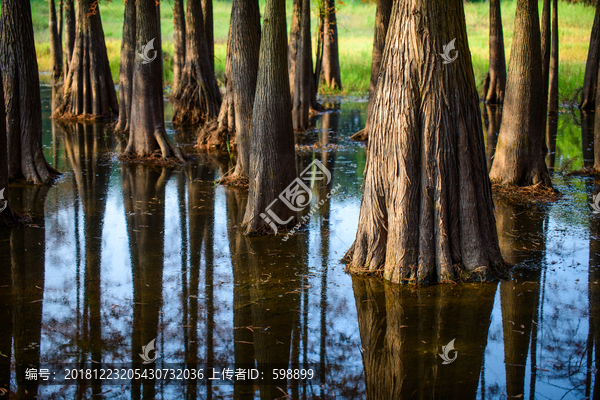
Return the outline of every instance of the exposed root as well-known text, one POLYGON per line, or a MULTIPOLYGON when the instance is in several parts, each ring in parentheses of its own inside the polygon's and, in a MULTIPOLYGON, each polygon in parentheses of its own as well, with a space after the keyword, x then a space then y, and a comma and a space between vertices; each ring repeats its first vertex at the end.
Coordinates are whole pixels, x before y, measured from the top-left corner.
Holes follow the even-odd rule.
POLYGON ((321 151, 329 152, 332 151, 336 151, 344 147, 337 144, 332 144, 332 143, 324 145, 317 141, 314 144, 310 145, 302 145, 296 144, 294 148, 298 151, 307 151, 311 152, 316 150, 321 151))
POLYGON ((228 140, 229 142, 229 152, 234 151, 236 147, 235 135, 230 136, 227 126, 219 126, 218 121, 214 120, 204 125, 199 131, 195 146, 198 149, 204 151, 212 151, 210 150, 224 151, 228 150, 228 140))
POLYGON ((497 183, 492 183, 492 189, 493 195, 507 200, 514 203, 528 204, 537 203, 548 203, 557 201, 563 196, 559 191, 540 182, 535 185, 521 187, 513 185, 504 185, 497 183))
POLYGON ((122 162, 131 163, 138 163, 150 165, 167 166, 173 166, 185 164, 186 160, 173 157, 164 158, 161 150, 156 150, 149 156, 145 156, 141 157, 132 152, 126 152, 121 154, 117 156, 117 159, 122 162))
POLYGON ((367 141, 368 139, 368 130, 365 128, 356 133, 351 136, 351 139, 355 141, 367 141))
POLYGON ((579 170, 573 171, 572 171, 566 174, 566 176, 573 176, 588 177, 592 177, 596 178, 600 177, 600 171, 595 170, 591 167, 585 167, 579 170))
POLYGON ((110 120, 114 120, 117 116, 116 114, 106 114, 100 115, 86 114, 82 114, 78 115, 69 113, 65 113, 60 115, 55 114, 50 118, 57 120, 68 122, 94 122, 110 120))
POLYGON ((216 183, 222 185, 226 186, 247 187, 249 186, 249 181, 248 177, 233 173, 222 177, 216 181, 216 183))

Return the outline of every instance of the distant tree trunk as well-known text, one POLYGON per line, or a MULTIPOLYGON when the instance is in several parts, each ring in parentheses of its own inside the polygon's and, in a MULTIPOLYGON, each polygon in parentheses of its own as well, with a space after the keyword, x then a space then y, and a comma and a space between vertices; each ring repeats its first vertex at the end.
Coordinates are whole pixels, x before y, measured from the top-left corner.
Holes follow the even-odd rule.
POLYGON ((548 96, 549 73, 550 63, 551 41, 551 19, 550 0, 543 0, 543 5, 541 23, 541 43, 542 75, 543 100, 544 114, 544 122, 546 119, 548 96))
POLYGON ((62 45, 59 30, 54 0, 48 0, 49 8, 49 31, 50 49, 52 65, 52 69, 51 76, 53 83, 59 82, 62 76, 62 70, 63 66, 62 57, 62 45))
POLYGON ((489 70, 484 83, 483 93, 485 102, 491 104, 499 104, 503 102, 504 98, 506 82, 506 68, 502 21, 501 14, 500 0, 490 0, 490 9, 489 22, 490 26, 489 41, 489 70))
POLYGON ((600 61, 600 2, 597 2, 594 20, 590 38, 588 54, 583 84, 580 108, 586 111, 594 110, 595 105, 597 78, 600 61))
POLYGON ((491 187, 487 173, 479 100, 472 67, 462 0, 394 2, 376 93, 370 118, 369 142, 363 195, 356 239, 344 258, 349 263, 348 270, 353 273, 383 273, 384 278, 396 282, 441 282, 454 279, 469 280, 485 279, 494 276, 503 263, 499 248, 494 216, 491 187), (443 65, 438 54, 455 37, 457 62, 443 65), (450 93, 453 101, 444 101, 450 93), (419 42, 419 46, 405 45, 419 42))
POLYGON ((550 62, 549 83, 548 108, 548 113, 552 116, 558 115, 558 88, 559 66, 559 32, 558 27, 557 4, 557 0, 553 0, 552 5, 552 46, 550 62))
POLYGON ((518 0, 516 11, 515 24, 507 82, 507 88, 503 110, 503 114, 496 152, 490 175, 491 180, 506 185, 526 186, 541 183, 546 186, 553 187, 545 162, 544 119, 546 104, 542 107, 543 89, 541 59, 540 33, 537 4, 536 0, 518 0))
POLYGON ((69 66, 69 72, 64 84, 63 90, 58 92, 57 105, 53 116, 57 118, 80 119, 91 119, 111 117, 119 112, 115 88, 112 78, 108 59, 98 2, 94 0, 78 0, 76 35, 73 54, 69 66))
POLYGON ((250 139, 249 192, 248 202, 243 223, 246 234, 268 231, 271 227, 261 215, 268 211, 274 213, 284 225, 294 223, 297 217, 295 213, 277 198, 286 187, 292 183, 296 177, 296 164, 289 161, 295 159, 294 139, 291 112, 289 78, 287 74, 287 39, 285 9, 285 0, 266 0, 264 22, 261 40, 256 92, 253 111, 252 134, 250 139))
POLYGON ((311 92, 312 64, 310 25, 310 0, 302 0, 302 12, 300 26, 300 33, 296 63, 296 73, 294 87, 293 110, 292 108, 293 122, 293 127, 295 131, 305 131, 308 127, 311 92))
MULTIPOLYGON (((8 185, 9 179, 7 158, 4 156, 0 158, 0 210, 0 226, 14 223, 17 219, 16 215, 13 211, 9 202, 9 189, 8 185)), ((0 121, 3 121, 0 124, 0 154, 6 155, 8 150, 7 150, 6 117, 4 105, 4 94, 2 85, 0 85, 0 121)))
MULTIPOLYGON (((174 157, 183 162, 184 158, 178 147, 167 137, 164 125, 163 93, 162 80, 162 68, 160 62, 148 62, 138 61, 134 64, 132 84, 132 94, 135 99, 131 104, 130 127, 129 139, 125 154, 136 157, 150 157, 154 151, 160 150, 163 159, 174 157)), ((141 49, 154 38, 158 36, 159 28, 155 0, 136 0, 136 47, 141 49)), ((158 58, 162 51, 159 47, 156 51, 158 58)))
POLYGON ((323 56, 323 78, 325 81, 327 86, 332 89, 342 89, 339 54, 338 43, 338 34, 336 17, 335 0, 325 0, 325 16, 324 33, 323 56))
POLYGON ((302 0, 293 0, 292 11, 292 16, 290 32, 290 39, 288 49, 288 68, 290 87, 291 98, 293 103, 294 95, 294 89, 296 73, 296 62, 300 37, 300 23, 302 15, 302 0))
POLYGON ((64 37, 65 41, 64 56, 64 62, 63 66, 64 76, 65 82, 68 75, 70 63, 71 63, 73 52, 76 34, 76 26, 75 15, 74 0, 63 0, 65 3, 65 32, 64 37))
POLYGON ((173 83, 173 93, 177 90, 185 65, 186 35, 185 37, 186 32, 185 17, 183 0, 174 0, 173 11, 174 22, 173 33, 174 52, 173 83))
POLYGON ((491 170, 493 159, 495 153, 498 135, 501 123, 502 115, 502 110, 501 106, 495 106, 486 104, 484 110, 484 121, 488 120, 487 121, 487 129, 486 152, 486 158, 488 169, 488 171, 491 170))
MULTIPOLYGON (((61 44, 61 54, 62 52, 62 47, 63 27, 64 4, 64 0, 59 0, 58 22, 58 33, 59 41, 61 44)), ((62 58, 61 61, 62 63, 62 58)))
POLYGON ((178 124, 188 124, 205 123, 218 117, 221 98, 217 82, 211 65, 209 49, 207 44, 203 12, 200 2, 196 1, 188 1, 186 15, 186 63, 177 89, 173 94, 173 113, 172 122, 178 124))
POLYGON ((202 7, 204 28, 207 45, 208 49, 209 57, 212 72, 214 75, 214 34, 213 11, 213 5, 212 0, 202 0, 202 7))
POLYGON ((369 92, 369 97, 367 111, 367 120, 365 128, 353 135, 351 139, 362 141, 367 140, 368 136, 370 119, 376 88, 378 80, 380 67, 382 62, 384 48, 393 4, 393 0, 377 0, 377 5, 375 18, 374 37, 372 56, 372 62, 369 92))
POLYGON ((0 23, 0 62, 4 94, 5 115, 8 152, 8 179, 22 179, 34 183, 48 183, 57 172, 49 165, 44 156, 42 145, 42 115, 39 76, 35 47, 34 34, 30 2, 19 0, 4 0, 2 4, 2 17, 0 23))
POLYGON ((132 99, 132 87, 133 71, 136 54, 136 9, 135 0, 126 0, 125 6, 120 61, 119 84, 119 118, 114 131, 128 131, 132 99))

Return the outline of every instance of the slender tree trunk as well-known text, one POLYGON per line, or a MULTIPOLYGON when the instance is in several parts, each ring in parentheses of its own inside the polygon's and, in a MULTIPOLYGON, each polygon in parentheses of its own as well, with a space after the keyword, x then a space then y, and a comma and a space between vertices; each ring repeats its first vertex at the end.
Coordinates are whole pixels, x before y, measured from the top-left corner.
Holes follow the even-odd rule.
POLYGON ((354 273, 383 273, 384 278, 396 282, 437 282, 458 279, 466 280, 485 279, 495 275, 503 263, 498 244, 493 208, 491 188, 487 173, 479 100, 472 67, 462 0, 420 0, 411 2, 395 2, 393 8, 370 120, 370 129, 364 188, 356 240, 343 259, 349 263, 348 270, 354 273), (457 46, 455 63, 443 64, 438 53, 454 38, 457 46))
POLYGON ((293 127, 295 131, 305 131, 308 127, 310 103, 311 98, 312 60, 311 48, 310 25, 310 0, 302 0, 302 12, 300 26, 300 35, 296 63, 293 105, 293 127))
POLYGON ((489 22, 490 26, 489 41, 489 51, 490 55, 489 62, 489 70, 484 85, 483 93, 485 102, 491 104, 499 104, 503 102, 504 98, 506 82, 506 68, 502 21, 501 14, 500 0, 490 0, 490 11, 489 22))
POLYGON ((546 186, 552 187, 545 160, 544 115, 546 111, 546 102, 541 106, 543 98, 540 35, 537 4, 536 0, 518 0, 516 9, 515 26, 507 82, 507 88, 503 110, 503 116, 494 160, 490 174, 491 180, 506 185, 526 186, 541 183, 546 186))
MULTIPOLYGON (((8 159, 4 156, 0 158, 0 211, 0 226, 14 223, 17 219, 16 215, 13 211, 9 202, 9 189, 8 184, 9 180, 8 169, 8 159)), ((0 154, 6 155, 8 150, 7 145, 6 123, 0 123, 0 154)), ((6 121, 6 116, 4 106, 4 93, 2 85, 0 85, 0 112, 0 121, 6 121)))
POLYGON ((58 92, 57 104, 54 115, 55 118, 79 119, 86 119, 109 118, 118 113, 118 107, 116 93, 110 70, 98 2, 94 0, 78 0, 77 27, 73 54, 69 66, 69 72, 62 90, 58 92))
POLYGON ((586 111, 594 110, 595 105, 597 78, 600 61, 600 2, 597 2, 594 20, 591 34, 584 78, 580 108, 586 111))
POLYGON ((292 16, 290 32, 290 40, 288 48, 288 68, 290 87, 291 98, 293 103, 294 95, 294 89, 296 73, 296 63, 300 37, 300 23, 302 15, 302 0, 293 0, 292 11, 292 16))
MULTIPOLYGON (((129 141, 124 154, 136 157, 149 157, 154 152, 160 150, 163 159, 174 157, 179 160, 183 161, 184 157, 176 145, 170 140, 165 131, 164 122, 162 75, 161 63, 157 61, 146 62, 139 59, 134 64, 132 86, 132 97, 136 100, 131 103, 130 130, 129 141)), ((155 0, 136 0, 136 47, 141 49, 154 38, 158 36, 159 28, 155 0)), ((156 59, 160 56, 161 51, 158 47, 156 59)))
MULTIPOLYGON (((594 171, 600 172, 600 91, 596 90, 596 98, 595 102, 596 108, 594 118, 594 171)), ((598 75, 600 75, 600 68, 597 72, 598 75)))
POLYGON ((177 89, 173 94, 173 113, 172 122, 178 124, 188 124, 205 123, 217 118, 221 102, 221 98, 217 82, 211 65, 209 49, 206 37, 203 10, 199 1, 188 1, 186 15, 186 63, 177 89))
POLYGON ((543 6, 541 20, 541 43, 542 75, 543 100, 544 116, 544 123, 546 119, 548 98, 549 71, 550 67, 551 39, 551 15, 550 0, 543 0, 543 6))
POLYGON ((324 34, 323 57, 323 77, 328 87, 332 89, 342 89, 339 54, 338 43, 338 34, 336 17, 335 0, 325 0, 325 19, 324 34))
POLYGON ((136 54, 136 9, 135 0, 126 0, 125 7, 120 61, 119 84, 119 118, 114 131, 128 131, 132 100, 132 87, 133 71, 136 54))
POLYGON ((557 4, 557 0, 552 0, 552 46, 550 62, 549 83, 548 108, 548 113, 552 116, 556 116, 558 113, 558 88, 559 66, 559 34, 558 23, 557 4))
POLYGON ((47 163, 43 153, 42 142, 42 114, 38 66, 36 56, 34 35, 30 2, 18 0, 5 0, 2 4, 2 18, 0 22, 0 65, 2 69, 2 77, 4 93, 4 102, 6 113, 6 120, 8 155, 8 179, 23 179, 29 182, 38 183, 48 183, 57 172, 47 163))
MULTIPOLYGON (((63 30, 64 22, 63 24, 64 6, 64 0, 59 0, 58 22, 58 33, 59 41, 61 44, 61 54, 62 52, 62 46, 63 30)), ((62 63, 62 58, 61 61, 62 63)))
POLYGON ((212 72, 214 75, 214 34, 213 11, 213 5, 212 0, 202 0, 202 7, 204 27, 206 41, 208 49, 209 57, 212 72))
POLYGON ((318 14, 318 23, 316 35, 317 37, 317 47, 315 57, 316 58, 314 76, 315 87, 317 90, 322 78, 323 60, 323 51, 324 31, 324 27, 326 23, 325 7, 327 7, 323 1, 319 1, 318 14))
POLYGON ((375 19, 374 36, 372 56, 372 63, 369 90, 369 97, 367 111, 367 120, 365 128, 353 135, 351 139, 362 141, 367 140, 368 136, 371 111, 373 104, 376 87, 378 82, 379 72, 382 60, 385 43, 393 4, 393 0, 377 0, 377 5, 375 19))
POLYGON ((173 93, 177 90, 185 65, 186 35, 185 17, 183 0, 174 0, 173 11, 174 23, 173 32, 174 54, 173 81, 173 93))
POLYGON ((493 159, 495 153, 498 135, 501 123, 502 115, 502 110, 501 106, 497 106, 486 104, 484 111, 484 120, 487 120, 487 130, 486 153, 486 158, 488 169, 488 171, 491 170, 493 159))
POLYGON ((63 61, 62 60, 62 45, 59 30, 54 0, 48 0, 49 8, 49 31, 50 49, 52 64, 52 69, 51 76, 53 83, 59 82, 62 76, 63 61))
POLYGON ((253 111, 252 134, 250 139, 249 192, 248 203, 243 223, 246 234, 268 231, 274 225, 286 225, 294 223, 297 216, 278 196, 297 178, 295 164, 289 161, 295 159, 294 139, 291 112, 289 78, 287 74, 287 38, 284 0, 267 0, 265 7, 264 22, 261 40, 256 92, 253 111), (263 216, 266 211, 270 214, 271 226, 263 216), (273 219, 275 214, 281 223, 273 219))
POLYGON ((65 82, 68 75, 70 63, 71 63, 73 52, 76 34, 76 24, 75 15, 74 0, 63 0, 65 3, 65 32, 64 37, 65 41, 64 56, 64 62, 63 66, 64 76, 65 82))

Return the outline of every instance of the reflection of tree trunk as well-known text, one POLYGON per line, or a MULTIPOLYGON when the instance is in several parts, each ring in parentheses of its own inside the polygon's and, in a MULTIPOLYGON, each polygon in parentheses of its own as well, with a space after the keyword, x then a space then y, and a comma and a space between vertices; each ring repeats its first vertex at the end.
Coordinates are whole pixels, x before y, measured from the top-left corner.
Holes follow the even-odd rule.
MULTIPOLYGON (((2 268, 0 271, 0 319, 2 322, 0 329, 0 398, 9 398, 8 394, 10 389, 12 353, 13 331, 13 302, 12 273, 11 268, 2 268)), ((2 229, 0 232, 0 265, 5 266, 11 266, 10 230, 2 229)))
POLYGON ((549 115, 547 119, 546 136, 546 140, 548 151, 546 158, 546 163, 549 171, 551 174, 554 170, 555 164, 556 148, 556 144, 558 124, 558 117, 549 115))
MULTIPOLYGON (((588 285, 589 301, 589 324, 588 347, 588 361, 587 365, 588 371, 587 384, 591 384, 591 380, 592 364, 594 359, 596 364, 593 391, 593 396, 588 388, 586 393, 586 397, 592 399, 600 398, 600 375, 598 366, 600 362, 600 222, 596 216, 590 214, 590 220, 589 265, 588 285), (595 348, 595 355, 592 355, 592 348, 595 348)), ((594 185, 597 186, 599 182, 595 180, 594 185)), ((588 201, 593 202, 591 196, 588 201)))
POLYGON ((594 166, 594 143, 593 145, 594 137, 594 114, 586 112, 582 110, 580 113, 581 124, 582 140, 582 151, 584 167, 586 168, 590 168, 594 166))

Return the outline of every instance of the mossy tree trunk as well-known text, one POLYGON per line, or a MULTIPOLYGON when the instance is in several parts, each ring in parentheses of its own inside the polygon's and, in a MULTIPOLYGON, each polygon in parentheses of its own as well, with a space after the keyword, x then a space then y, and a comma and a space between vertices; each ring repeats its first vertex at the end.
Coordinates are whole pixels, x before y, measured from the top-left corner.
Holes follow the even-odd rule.
POLYGON ((344 258, 351 273, 383 273, 384 278, 396 282, 437 282, 458 279, 485 279, 495 275, 497 268, 504 268, 499 248, 494 216, 490 181, 487 174, 481 116, 469 48, 462 0, 440 2, 433 0, 394 3, 378 83, 371 114, 364 189, 356 239, 344 258), (444 64, 438 54, 454 37, 456 41, 457 59, 454 63, 444 64))
POLYGON ((484 83, 483 94, 485 102, 489 104, 499 104, 503 102, 504 98, 506 82, 506 66, 501 13, 500 0, 490 0, 490 5, 489 22, 490 26, 489 37, 489 70, 484 83))
POLYGON ((135 0, 126 0, 125 5, 121 52, 120 57, 119 86, 119 118, 114 131, 128 131, 132 100, 132 85, 133 71, 136 54, 136 7, 135 0))
POLYGON ((586 111, 594 110, 595 106, 597 79, 598 71, 600 63, 600 2, 597 2, 594 20, 590 38, 588 54, 584 76, 580 108, 586 111))

